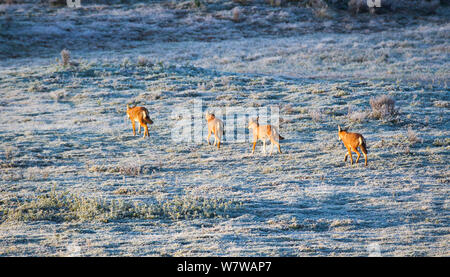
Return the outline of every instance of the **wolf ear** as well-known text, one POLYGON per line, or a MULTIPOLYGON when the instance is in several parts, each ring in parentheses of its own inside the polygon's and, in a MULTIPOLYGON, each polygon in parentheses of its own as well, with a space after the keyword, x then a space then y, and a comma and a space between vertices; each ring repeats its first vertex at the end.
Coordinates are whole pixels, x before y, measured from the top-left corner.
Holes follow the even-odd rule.
POLYGON ((341 132, 341 128, 339 124, 338 127, 338 132, 341 132))

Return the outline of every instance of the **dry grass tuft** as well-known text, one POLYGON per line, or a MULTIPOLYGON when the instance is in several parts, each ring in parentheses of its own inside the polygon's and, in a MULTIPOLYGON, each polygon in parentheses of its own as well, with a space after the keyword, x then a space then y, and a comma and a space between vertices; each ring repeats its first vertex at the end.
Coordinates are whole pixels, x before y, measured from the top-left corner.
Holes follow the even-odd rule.
POLYGON ((393 120, 398 114, 398 110, 395 106, 395 100, 391 97, 387 95, 383 95, 376 97, 372 97, 370 100, 370 104, 372 111, 371 113, 372 117, 377 119, 384 120, 393 120))
POLYGON ((309 115, 313 121, 318 122, 322 121, 322 111, 319 109, 310 109, 308 112, 309 115))
POLYGON ((61 61, 63 66, 66 67, 70 65, 70 53, 67 49, 63 49, 60 54, 61 54, 61 61))
POLYGON ((149 59, 143 56, 139 56, 137 60, 137 65, 143 67, 150 66, 154 65, 149 61, 149 59))
POLYGON ((420 141, 420 139, 417 134, 412 128, 413 127, 409 127, 407 131, 407 133, 406 135, 408 140, 410 144, 411 145, 416 143, 420 141))
POLYGON ((234 22, 238 22, 241 21, 241 13, 239 7, 235 7, 234 9, 233 7, 232 14, 232 19, 234 22))

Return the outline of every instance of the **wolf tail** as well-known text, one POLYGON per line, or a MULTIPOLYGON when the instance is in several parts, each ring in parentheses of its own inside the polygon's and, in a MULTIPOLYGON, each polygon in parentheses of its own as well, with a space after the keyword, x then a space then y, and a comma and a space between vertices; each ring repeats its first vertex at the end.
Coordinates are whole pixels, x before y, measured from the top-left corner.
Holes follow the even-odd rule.
POLYGON ((366 154, 368 153, 365 139, 362 137, 359 138, 359 139, 361 151, 366 154))

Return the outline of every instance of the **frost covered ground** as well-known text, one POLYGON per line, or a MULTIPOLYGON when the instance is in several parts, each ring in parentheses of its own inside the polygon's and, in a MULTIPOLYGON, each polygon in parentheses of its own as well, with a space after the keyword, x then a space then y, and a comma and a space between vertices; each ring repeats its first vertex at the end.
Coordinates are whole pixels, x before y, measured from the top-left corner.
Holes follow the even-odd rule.
POLYGON ((149 4, 108 5, 87 5, 81 9, 51 8, 44 5, 0 5, 0 110, 0 255, 243 256, 367 256, 375 248, 386 256, 448 256, 450 252, 449 204, 450 154, 449 90, 450 10, 445 6, 432 15, 406 14, 348 15, 346 11, 330 10, 327 16, 319 17, 309 8, 293 6, 248 5, 239 7, 239 19, 233 17, 234 1, 219 1, 199 9, 190 6, 191 2, 161 2, 149 4), (212 107, 260 108, 278 106, 280 111, 280 133, 287 139, 280 143, 284 154, 262 155, 260 142, 255 154, 250 156, 251 142, 225 141, 219 151, 204 143, 172 142, 172 130, 179 120, 172 112, 178 107, 191 109, 200 99, 203 112, 212 107), (344 164, 345 148, 337 139, 337 124, 366 136, 369 153, 369 166, 344 164), (150 127, 150 138, 133 137, 130 124, 125 115, 126 103, 138 103, 148 107, 155 124, 150 127), (399 114, 387 121, 371 116, 370 98, 386 94, 395 99, 399 114), (62 67, 60 53, 63 48, 70 50, 72 66, 62 67))

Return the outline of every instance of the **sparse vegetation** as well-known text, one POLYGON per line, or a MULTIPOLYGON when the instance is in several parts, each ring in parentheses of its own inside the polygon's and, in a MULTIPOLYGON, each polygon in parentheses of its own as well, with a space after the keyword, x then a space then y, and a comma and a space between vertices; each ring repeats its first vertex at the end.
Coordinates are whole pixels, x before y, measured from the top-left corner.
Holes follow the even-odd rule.
POLYGON ((58 192, 54 191, 42 195, 38 195, 35 199, 16 202, 9 202, 4 200, 0 202, 0 213, 2 219, 8 221, 49 221, 60 222, 83 221, 110 222, 110 221, 128 219, 169 219, 174 220, 200 218, 225 217, 229 217, 234 215, 243 205, 231 200, 205 198, 187 195, 158 201, 154 204, 148 204, 136 202, 131 202, 123 200, 112 200, 75 195, 68 192, 58 192))

